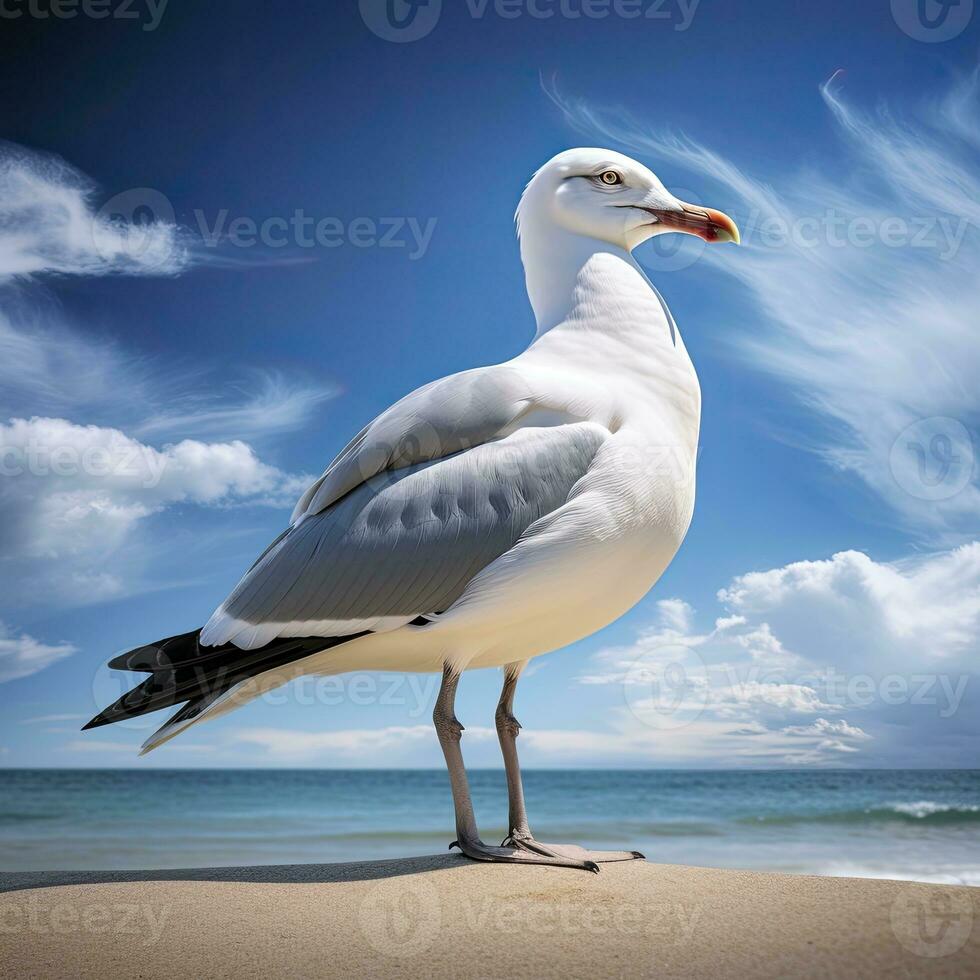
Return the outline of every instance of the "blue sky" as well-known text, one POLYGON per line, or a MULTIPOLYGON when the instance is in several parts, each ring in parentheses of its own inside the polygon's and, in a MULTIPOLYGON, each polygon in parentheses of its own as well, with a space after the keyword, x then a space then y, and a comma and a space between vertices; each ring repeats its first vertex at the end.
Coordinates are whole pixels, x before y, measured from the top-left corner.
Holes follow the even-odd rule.
MULTIPOLYGON (((447 2, 427 35, 395 43, 377 35, 381 4, 236 4, 233 16, 174 1, 104 18, 10 18, 0 79, 21 96, 0 108, 0 441, 5 469, 0 481, 0 765, 133 765, 136 747, 160 719, 79 735, 76 728, 121 690, 101 664, 123 648, 199 626, 283 525, 304 485, 363 424, 401 395, 432 378, 515 355, 534 335, 511 218, 522 187, 536 167, 568 145, 611 145, 648 163, 677 194, 728 211, 742 225, 744 248, 701 251, 695 241, 642 246, 636 255, 669 301, 698 370, 705 399, 696 515, 686 543, 661 582, 632 613, 597 636, 535 662, 518 691, 527 764, 648 766, 976 765, 980 555, 974 445, 977 433, 978 23, 970 2, 949 10, 940 36, 920 26, 913 0, 858 4, 673 0, 627 4, 447 2), (667 655, 683 665, 686 681, 666 722, 636 667, 662 668, 667 655)), ((291 690, 186 735, 139 765, 439 765, 439 749, 428 728, 435 679, 359 677, 291 690)), ((473 765, 499 764, 491 723, 499 678, 486 671, 466 678, 458 702, 473 765)), ((433 1, 409 31, 440 11, 433 1)))

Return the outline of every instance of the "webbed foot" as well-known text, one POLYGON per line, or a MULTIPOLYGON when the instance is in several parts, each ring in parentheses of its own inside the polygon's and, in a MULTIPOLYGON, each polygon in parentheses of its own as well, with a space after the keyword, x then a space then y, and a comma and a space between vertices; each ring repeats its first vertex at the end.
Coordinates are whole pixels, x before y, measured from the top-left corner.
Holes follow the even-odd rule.
POLYGON ((478 839, 461 839, 450 843, 450 848, 459 847, 463 854, 472 859, 490 862, 503 863, 550 865, 587 870, 597 874, 600 870, 597 863, 581 848, 577 849, 581 854, 550 852, 541 851, 522 846, 515 841, 513 846, 503 844, 499 847, 487 845, 478 839))

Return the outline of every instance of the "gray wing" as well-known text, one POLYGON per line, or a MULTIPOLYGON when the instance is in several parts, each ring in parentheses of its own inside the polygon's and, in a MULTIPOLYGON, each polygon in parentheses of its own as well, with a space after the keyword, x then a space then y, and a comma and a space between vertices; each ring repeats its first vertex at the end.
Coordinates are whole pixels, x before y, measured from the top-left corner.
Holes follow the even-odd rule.
POLYGON ((360 484, 379 473, 441 458, 487 442, 499 435, 535 405, 530 386, 520 371, 509 365, 496 365, 463 372, 424 386, 397 402, 361 431, 330 464, 324 473, 302 496, 293 513, 291 523, 306 515, 321 512, 360 484))
POLYGON ((272 545, 213 616, 201 637, 204 644, 230 642, 247 649, 261 646, 278 636, 334 636, 395 627, 420 616, 448 610, 477 572, 511 548, 536 521, 564 504, 577 481, 584 475, 609 431, 593 423, 581 422, 550 427, 520 429, 500 439, 449 456, 381 472, 360 483, 328 507, 301 520, 272 545))

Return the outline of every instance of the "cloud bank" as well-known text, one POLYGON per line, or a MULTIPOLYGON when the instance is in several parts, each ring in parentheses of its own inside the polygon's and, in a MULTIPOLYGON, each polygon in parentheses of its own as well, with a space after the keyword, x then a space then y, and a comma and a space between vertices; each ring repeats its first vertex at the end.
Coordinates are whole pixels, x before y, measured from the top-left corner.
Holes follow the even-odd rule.
POLYGON ((606 649, 593 658, 594 669, 578 677, 581 684, 622 686, 628 707, 617 714, 625 749, 660 761, 761 765, 969 765, 980 730, 976 636, 980 630, 980 544, 974 543, 945 553, 889 564, 878 563, 858 551, 842 552, 825 561, 805 561, 737 577, 717 594, 723 613, 709 630, 697 630, 695 610, 675 599, 658 603, 659 619, 629 646, 606 649))

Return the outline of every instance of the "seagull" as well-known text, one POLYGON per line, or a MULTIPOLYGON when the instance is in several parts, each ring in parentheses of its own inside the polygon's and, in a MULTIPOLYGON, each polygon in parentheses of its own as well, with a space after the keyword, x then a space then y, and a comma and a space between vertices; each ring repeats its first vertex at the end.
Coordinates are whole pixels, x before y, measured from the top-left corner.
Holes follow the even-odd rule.
POLYGON ((528 348, 509 361, 458 373, 425 385, 394 404, 358 433, 300 498, 287 529, 265 550, 201 629, 137 648, 110 661, 109 667, 151 675, 88 723, 86 730, 175 705, 182 706, 143 746, 144 754, 205 719, 218 717, 297 677, 360 671, 441 672, 433 721, 448 769, 455 811, 457 845, 468 858, 491 862, 552 865, 598 871, 598 863, 643 858, 638 851, 593 851, 577 845, 539 842, 530 831, 515 741, 521 728, 512 711, 518 679, 529 660, 589 636, 623 615, 653 587, 681 545, 692 519, 701 405, 699 380, 668 305, 631 254, 639 245, 657 235, 681 231, 712 243, 741 241, 735 222, 723 212, 679 201, 643 164, 606 148, 578 148, 561 152, 535 173, 520 199, 516 221, 528 295, 538 329, 528 348), (509 833, 500 846, 486 845, 478 832, 461 750, 462 729, 453 705, 463 670, 502 667, 503 685, 495 717, 509 791, 509 833))

